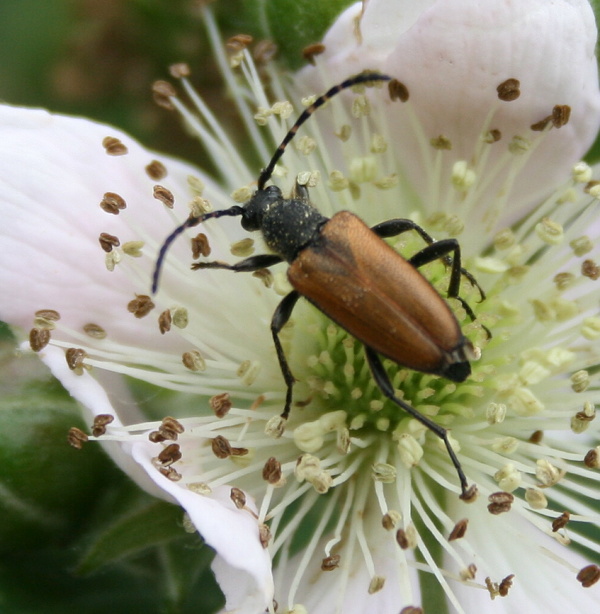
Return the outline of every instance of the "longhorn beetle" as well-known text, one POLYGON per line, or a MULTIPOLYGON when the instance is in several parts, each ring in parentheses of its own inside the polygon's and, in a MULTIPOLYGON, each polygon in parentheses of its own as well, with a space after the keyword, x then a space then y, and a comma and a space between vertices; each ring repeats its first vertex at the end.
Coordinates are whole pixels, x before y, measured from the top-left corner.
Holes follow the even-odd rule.
POLYGON ((310 204, 307 188, 297 183, 292 197, 286 199, 277 185, 265 186, 272 175, 275 166, 299 128, 319 107, 341 91, 356 85, 386 81, 398 85, 389 75, 366 71, 335 85, 306 108, 286 135, 267 166, 260 174, 256 191, 246 203, 188 218, 167 237, 159 252, 153 275, 152 292, 157 292, 161 268, 170 245, 185 230, 207 220, 227 216, 241 216, 241 226, 248 231, 260 231, 272 253, 252 256, 231 265, 220 262, 193 263, 192 269, 225 269, 236 272, 252 272, 286 261, 289 265, 287 274, 293 290, 283 298, 274 313, 270 327, 279 363, 286 386, 286 398, 282 418, 287 419, 290 412, 294 379, 278 336, 299 298, 305 298, 364 345, 367 361, 377 384, 385 396, 437 435, 444 443, 460 480, 463 500, 473 496, 460 463, 449 441, 447 430, 415 409, 396 395, 379 355, 414 370, 440 375, 455 382, 463 382, 471 372, 469 360, 475 358, 474 347, 463 335, 458 322, 446 302, 417 268, 439 258, 452 267, 447 295, 459 300, 472 320, 475 314, 459 295, 461 273, 477 288, 483 301, 485 295, 473 277, 461 265, 460 247, 455 238, 436 241, 413 221, 406 219, 390 219, 370 228, 357 216, 347 211, 338 212, 331 218, 324 217, 310 204), (390 247, 383 239, 409 231, 416 231, 428 245, 407 260, 390 247))

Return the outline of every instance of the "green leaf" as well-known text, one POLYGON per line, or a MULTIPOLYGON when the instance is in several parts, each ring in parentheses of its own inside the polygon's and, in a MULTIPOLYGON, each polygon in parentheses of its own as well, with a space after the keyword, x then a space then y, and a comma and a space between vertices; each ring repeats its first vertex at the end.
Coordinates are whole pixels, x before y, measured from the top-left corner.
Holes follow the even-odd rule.
POLYGON ((277 44, 279 50, 278 59, 295 71, 305 64, 301 51, 307 46, 321 41, 325 33, 344 9, 353 4, 355 0, 328 0, 324 1, 306 0, 228 0, 228 3, 217 3, 216 8, 221 11, 220 20, 224 28, 236 33, 249 33, 256 37, 269 39, 277 44))
POLYGON ((106 524, 97 530, 81 560, 78 569, 79 573, 87 574, 97 570, 102 567, 116 562, 139 553, 151 547, 168 543, 185 535, 182 525, 183 510, 177 506, 151 499, 141 508, 133 510, 120 516, 114 513, 108 517, 106 524))

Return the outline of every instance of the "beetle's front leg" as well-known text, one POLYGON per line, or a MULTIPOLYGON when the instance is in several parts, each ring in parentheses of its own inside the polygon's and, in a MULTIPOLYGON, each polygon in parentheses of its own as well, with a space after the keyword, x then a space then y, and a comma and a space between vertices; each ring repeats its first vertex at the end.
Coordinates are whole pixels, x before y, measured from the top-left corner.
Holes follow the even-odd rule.
POLYGON ((282 258, 273 254, 264 254, 250 257, 240 261, 232 265, 219 261, 194 263, 190 266, 192 270, 207 269, 224 269, 236 272, 251 272, 266 268, 282 262, 282 258))
POLYGON ((284 410, 280 417, 287 420, 290 412, 292 399, 292 390, 295 379, 292 374, 279 338, 279 334, 285 324, 288 322, 294 307, 301 295, 296 291, 292 291, 283 298, 273 315, 271 323, 271 330, 279 364, 287 389, 284 410))

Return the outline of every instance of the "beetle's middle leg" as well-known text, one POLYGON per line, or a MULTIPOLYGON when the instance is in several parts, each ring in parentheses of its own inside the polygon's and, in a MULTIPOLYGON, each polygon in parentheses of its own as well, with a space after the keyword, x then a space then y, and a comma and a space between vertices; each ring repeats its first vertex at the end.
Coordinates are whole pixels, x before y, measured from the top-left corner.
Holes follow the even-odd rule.
POLYGON ((395 395, 394 389, 390 380, 379 357, 375 351, 367 346, 365 346, 365 352, 368 363, 374 378, 377 384, 384 395, 404 410, 411 416, 429 429, 443 441, 460 480, 462 494, 461 497, 466 499, 469 497, 468 492, 468 483, 460 462, 450 443, 447 430, 418 411, 410 405, 395 395))

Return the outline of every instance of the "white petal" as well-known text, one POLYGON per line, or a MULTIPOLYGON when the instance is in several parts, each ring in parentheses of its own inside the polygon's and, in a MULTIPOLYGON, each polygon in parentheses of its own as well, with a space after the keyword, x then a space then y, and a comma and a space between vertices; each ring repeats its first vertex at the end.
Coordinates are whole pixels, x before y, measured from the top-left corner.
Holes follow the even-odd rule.
MULTIPOLYGON (((0 269, 0 286, 4 289, 0 302, 0 320, 29 329, 35 311, 42 308, 53 308, 59 310, 63 322, 78 330, 86 323, 92 322, 105 327, 112 339, 124 343, 151 344, 155 338, 155 331, 127 313, 126 306, 136 293, 149 294, 149 276, 154 256, 137 260, 135 264, 147 273, 134 284, 119 264, 111 274, 105 267, 105 255, 98 242, 99 233, 105 232, 115 235, 123 242, 141 238, 131 225, 159 243, 175 224, 161 203, 152 197, 155 182, 143 170, 153 159, 163 160, 169 175, 159 182, 174 192, 180 207, 191 199, 186 179, 189 174, 199 175, 192 167, 145 150, 130 137, 114 128, 82 119, 52 115, 44 111, 0 106, 0 214, 4 221, 0 227, 0 249, 3 255, 3 265, 0 269), (118 192, 130 205, 119 215, 106 214, 98 205, 106 192, 118 192), (108 156, 101 144, 105 136, 116 136, 129 148, 129 154, 122 156, 108 156)), ((154 254, 157 247, 156 242, 143 250, 154 254)), ((162 341, 167 344, 176 338, 162 341)))
MULTIPOLYGON (((439 0, 435 2, 409 3, 405 13, 393 0, 371 0, 366 6, 360 29, 363 41, 357 41, 350 16, 359 14, 357 4, 348 9, 324 39, 326 49, 317 68, 309 67, 299 73, 298 86, 305 91, 319 92, 333 83, 322 83, 321 76, 325 71, 335 82, 366 69, 378 69, 399 79, 409 88, 411 105, 422 127, 422 134, 416 134, 408 112, 395 102, 387 114, 398 159, 402 166, 398 171, 407 175, 424 207, 434 210, 440 206, 438 181, 432 193, 427 170, 433 167, 434 152, 426 143, 442 134, 452 141, 452 152, 444 152, 440 176, 449 184, 450 170, 456 160, 471 160, 482 131, 492 128, 501 129, 503 138, 493 146, 488 167, 505 155, 508 142, 516 135, 529 135, 529 126, 548 116, 555 105, 571 105, 571 119, 567 125, 550 133, 530 157, 506 200, 510 209, 503 222, 519 217, 535 201, 552 190, 558 181, 567 178, 571 165, 581 157, 593 141, 600 125, 600 97, 595 56, 596 29, 593 13, 587 0, 532 0, 507 2, 503 0, 439 0), (508 78, 518 78, 521 83, 521 97, 514 102, 499 102, 495 87, 508 78), (485 123, 491 109, 497 109, 489 126, 485 123), (346 43, 340 43, 342 31, 346 33, 346 43)), ((503 181, 491 183, 482 210, 496 195, 503 181)))

